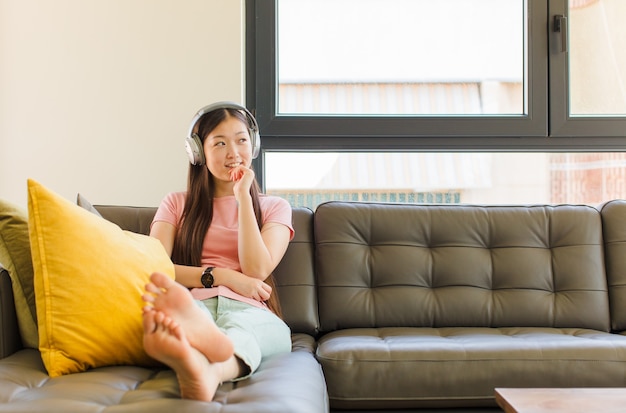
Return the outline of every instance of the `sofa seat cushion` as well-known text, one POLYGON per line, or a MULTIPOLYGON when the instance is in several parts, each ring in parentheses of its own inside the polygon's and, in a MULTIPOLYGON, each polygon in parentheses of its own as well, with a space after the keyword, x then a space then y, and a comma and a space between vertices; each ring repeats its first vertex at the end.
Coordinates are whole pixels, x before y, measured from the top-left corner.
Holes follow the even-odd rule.
POLYGON ((318 342, 317 357, 322 365, 328 386, 331 408, 393 408, 480 406, 494 405, 494 387, 626 387, 626 336, 585 329, 521 328, 396 328, 365 328, 340 330, 324 335, 318 342))
POLYGON ((294 335, 294 351, 265 360, 251 378, 235 383, 225 383, 219 388, 214 400, 210 403, 181 399, 174 373, 168 369, 157 369, 129 366, 100 367, 83 372, 50 378, 47 374, 38 351, 33 349, 24 349, 0 361, 0 411, 21 412, 98 412, 102 413, 175 412, 219 412, 223 413, 252 412, 328 412, 328 400, 324 379, 319 365, 313 356, 312 350, 314 342, 310 336, 294 335))

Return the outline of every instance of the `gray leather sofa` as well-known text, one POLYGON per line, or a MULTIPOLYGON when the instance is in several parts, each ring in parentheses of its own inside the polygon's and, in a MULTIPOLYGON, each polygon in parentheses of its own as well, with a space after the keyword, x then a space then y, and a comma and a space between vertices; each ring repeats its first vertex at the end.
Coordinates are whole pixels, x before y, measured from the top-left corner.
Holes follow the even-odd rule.
MULTIPOLYGON (((0 411, 24 412, 43 411, 126 412, 156 411, 221 412, 322 412, 330 410, 409 409, 414 412, 435 409, 474 411, 497 410, 493 396, 495 387, 626 387, 626 307, 626 201, 612 201, 598 208, 571 205, 537 206, 402 205, 396 204, 332 202, 320 206, 315 212, 301 208, 293 209, 296 235, 275 274, 286 320, 293 330, 293 353, 267 360, 250 380, 222 386, 212 404, 181 400, 171 371, 126 366, 102 368, 52 379, 47 377, 37 350, 22 348, 16 324, 9 278, 5 271, 0 274, 0 356, 0 411)), ((154 208, 98 206, 102 216, 129 230, 146 233, 154 208)))

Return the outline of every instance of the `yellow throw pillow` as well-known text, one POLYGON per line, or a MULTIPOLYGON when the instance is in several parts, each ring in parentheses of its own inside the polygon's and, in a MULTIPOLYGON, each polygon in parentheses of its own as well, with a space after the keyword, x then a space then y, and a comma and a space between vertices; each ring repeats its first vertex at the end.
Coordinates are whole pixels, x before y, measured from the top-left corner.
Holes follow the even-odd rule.
POLYGON ((152 272, 159 271, 174 277, 174 267, 162 244, 155 238, 124 231, 117 226, 68 201, 33 180, 28 180, 29 235, 34 268, 35 294, 39 332, 39 347, 45 367, 51 377, 77 372, 96 367, 112 365, 134 365, 149 366, 158 365, 143 351, 142 338, 143 334, 141 310, 143 303, 141 296, 152 272))

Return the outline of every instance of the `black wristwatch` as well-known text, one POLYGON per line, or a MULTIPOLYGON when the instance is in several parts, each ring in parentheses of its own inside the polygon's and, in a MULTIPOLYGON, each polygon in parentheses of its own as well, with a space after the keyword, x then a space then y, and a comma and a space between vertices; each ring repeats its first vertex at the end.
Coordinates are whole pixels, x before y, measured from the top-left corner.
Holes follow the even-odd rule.
POLYGON ((214 278, 212 272, 214 268, 215 267, 207 267, 203 272, 201 276, 201 281, 202 285, 206 288, 212 288, 214 283, 214 278))

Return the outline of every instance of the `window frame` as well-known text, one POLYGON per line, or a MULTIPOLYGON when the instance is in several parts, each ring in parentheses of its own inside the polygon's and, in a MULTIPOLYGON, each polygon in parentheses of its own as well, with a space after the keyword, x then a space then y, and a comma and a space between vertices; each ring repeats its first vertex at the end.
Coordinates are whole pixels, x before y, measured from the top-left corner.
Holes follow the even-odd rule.
POLYGON ((569 75, 567 53, 560 50, 561 34, 555 31, 555 16, 560 15, 568 17, 568 0, 548 0, 548 16, 550 16, 548 30, 548 38, 550 46, 550 68, 549 85, 551 98, 550 103, 550 120, 549 137, 583 137, 594 138, 589 141, 589 146, 604 145, 603 139, 596 139, 600 137, 610 137, 609 142, 615 142, 615 149, 624 149, 624 142, 622 142, 626 136, 626 116, 601 116, 597 117, 587 116, 570 116, 569 103, 569 75))
MULTIPOLYGON (((276 54, 277 50, 276 29, 276 0, 246 0, 246 105, 253 110, 258 121, 262 140, 262 152, 267 151, 621 151, 626 150, 626 117, 572 117, 568 116, 567 55, 556 51, 557 34, 553 32, 553 17, 558 14, 567 15, 567 0, 528 0, 527 28, 528 90, 528 114, 523 116, 328 116, 278 115, 276 109, 277 99, 276 54)), ((255 163, 261 183, 263 180, 263 155, 255 163)))

